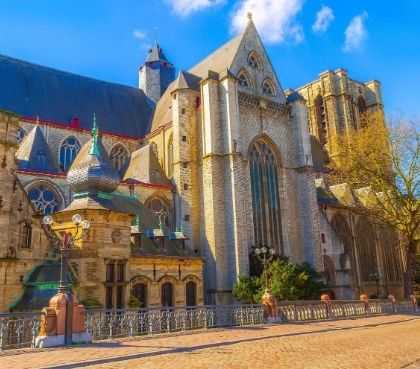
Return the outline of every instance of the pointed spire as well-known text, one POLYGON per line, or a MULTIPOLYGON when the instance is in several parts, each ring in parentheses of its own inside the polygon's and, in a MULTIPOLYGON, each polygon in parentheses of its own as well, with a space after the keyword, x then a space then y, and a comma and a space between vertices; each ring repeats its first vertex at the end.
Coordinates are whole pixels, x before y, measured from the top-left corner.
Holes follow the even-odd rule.
POLYGON ((93 124, 91 133, 92 137, 92 142, 91 147, 89 153, 90 155, 94 155, 98 156, 99 154, 99 147, 98 143, 99 129, 97 128, 96 117, 96 113, 94 113, 93 116, 93 124))

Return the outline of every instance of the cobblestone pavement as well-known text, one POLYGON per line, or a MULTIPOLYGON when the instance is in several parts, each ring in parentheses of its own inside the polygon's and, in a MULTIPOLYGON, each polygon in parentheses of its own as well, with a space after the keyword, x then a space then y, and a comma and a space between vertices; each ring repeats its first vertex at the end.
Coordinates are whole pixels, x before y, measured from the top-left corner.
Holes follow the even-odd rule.
POLYGON ((0 369, 71 368, 88 368, 201 369, 272 369, 281 368, 304 369, 328 369, 333 368, 348 369, 386 369, 391 368, 420 369, 420 317, 399 315, 350 320, 296 324, 285 324, 269 326, 204 331, 181 335, 106 341, 90 345, 66 348, 48 349, 35 351, 28 349, 0 354, 0 369))

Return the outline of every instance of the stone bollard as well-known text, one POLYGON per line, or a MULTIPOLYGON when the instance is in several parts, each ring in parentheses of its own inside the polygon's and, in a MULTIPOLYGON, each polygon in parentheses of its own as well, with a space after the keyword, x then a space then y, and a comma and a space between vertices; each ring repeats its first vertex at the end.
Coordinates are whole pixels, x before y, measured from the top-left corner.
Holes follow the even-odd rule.
POLYGON ((263 305, 264 309, 264 315, 265 319, 269 322, 274 322, 278 321, 277 304, 277 302, 275 298, 271 293, 268 288, 266 288, 261 300, 261 304, 263 305))
POLYGON ((392 309, 393 313, 397 313, 397 310, 396 299, 394 295, 390 294, 389 296, 388 294, 388 299, 392 304, 392 309))
POLYGON ((413 312, 416 313, 417 311, 417 299, 415 295, 413 294, 410 295, 410 300, 413 306, 413 312))
POLYGON ((364 303, 365 313, 367 315, 369 311, 369 299, 367 294, 361 294, 360 297, 360 301, 362 301, 364 303))
POLYGON ((73 296, 59 291, 49 302, 49 306, 43 309, 39 333, 35 340, 35 347, 40 348, 52 347, 75 343, 88 343, 92 341, 90 334, 86 331, 85 322, 85 310, 83 305, 78 304, 77 299, 73 296), (66 341, 66 335, 68 339, 66 341))
POLYGON ((329 294, 322 294, 320 299, 321 301, 325 306, 327 319, 331 318, 332 313, 331 308, 331 298, 329 294))

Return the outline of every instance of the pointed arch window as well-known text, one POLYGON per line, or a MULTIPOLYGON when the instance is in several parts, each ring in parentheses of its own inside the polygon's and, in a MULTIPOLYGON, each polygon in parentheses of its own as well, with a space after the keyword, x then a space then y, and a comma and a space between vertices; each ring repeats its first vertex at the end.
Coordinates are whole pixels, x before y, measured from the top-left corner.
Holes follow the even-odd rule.
POLYGON ((67 171, 76 157, 81 147, 79 142, 75 137, 71 136, 71 137, 66 138, 63 142, 60 148, 60 167, 63 171, 67 171))
POLYGON ((246 88, 250 88, 251 86, 250 78, 249 77, 247 72, 243 70, 239 72, 238 76, 238 80, 239 86, 246 88))
POLYGON ((127 149, 122 145, 120 144, 116 144, 111 150, 110 155, 110 159, 114 168, 118 171, 121 176, 122 176, 127 168, 129 160, 129 153, 127 149))
POLYGON ((279 191, 278 165, 274 153, 264 140, 258 140, 252 146, 250 152, 250 168, 251 186, 255 245, 266 245, 272 247, 281 255, 283 252, 282 242, 281 215, 279 191))
POLYGON ((28 196, 35 208, 43 214, 50 214, 55 212, 59 210, 61 203, 60 197, 54 189, 46 184, 42 183, 41 184, 37 184, 31 187, 28 192, 28 196))
POLYGON ((256 52, 254 51, 253 51, 249 54, 248 59, 248 65, 255 69, 261 69, 261 65, 260 58, 256 52))
POLYGON ((318 138, 320 143, 322 147, 326 145, 327 143, 327 123, 325 107, 323 97, 320 95, 318 95, 315 100, 315 113, 317 129, 318 138))
POLYGON ((267 80, 264 80, 262 87, 263 94, 271 96, 275 96, 276 94, 276 93, 275 89, 274 84, 270 79, 265 79, 267 80))
POLYGON ((172 178, 173 176, 173 164, 174 166, 173 159, 173 149, 174 151, 173 144, 173 136, 171 135, 169 139, 168 146, 168 155, 167 153, 168 161, 168 169, 167 167, 168 178, 172 178))

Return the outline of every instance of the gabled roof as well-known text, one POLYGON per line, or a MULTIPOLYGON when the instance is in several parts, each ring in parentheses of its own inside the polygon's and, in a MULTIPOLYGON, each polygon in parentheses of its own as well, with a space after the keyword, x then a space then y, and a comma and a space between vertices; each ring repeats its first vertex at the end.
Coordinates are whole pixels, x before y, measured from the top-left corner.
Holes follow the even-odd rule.
POLYGON ((150 144, 148 144, 135 151, 131 155, 130 162, 126 171, 123 179, 126 180, 133 179, 141 182, 153 184, 158 184, 167 186, 171 186, 171 183, 164 172, 150 144))
POLYGON ((171 91, 174 91, 182 89, 188 89, 199 90, 199 88, 200 78, 196 76, 184 71, 180 71, 177 78, 171 85, 171 91))
POLYGON ((53 156, 45 139, 42 130, 37 124, 22 141, 16 154, 16 158, 18 162, 18 168, 28 170, 47 172, 55 173, 59 171, 53 156))
POLYGON ((0 87, 0 109, 8 110, 25 117, 35 117, 39 116, 41 120, 50 121, 65 125, 70 123, 73 118, 78 118, 82 128, 91 129, 91 118, 94 111, 100 121, 104 132, 137 137, 142 137, 148 132, 153 111, 153 107, 141 89, 97 80, 61 71, 0 55, 0 87))
POLYGON ((243 37, 243 33, 242 33, 229 41, 222 46, 216 50, 202 61, 190 69, 189 72, 201 78, 206 78, 208 75, 208 71, 211 71, 222 74, 224 72, 226 72, 233 62, 243 37))

